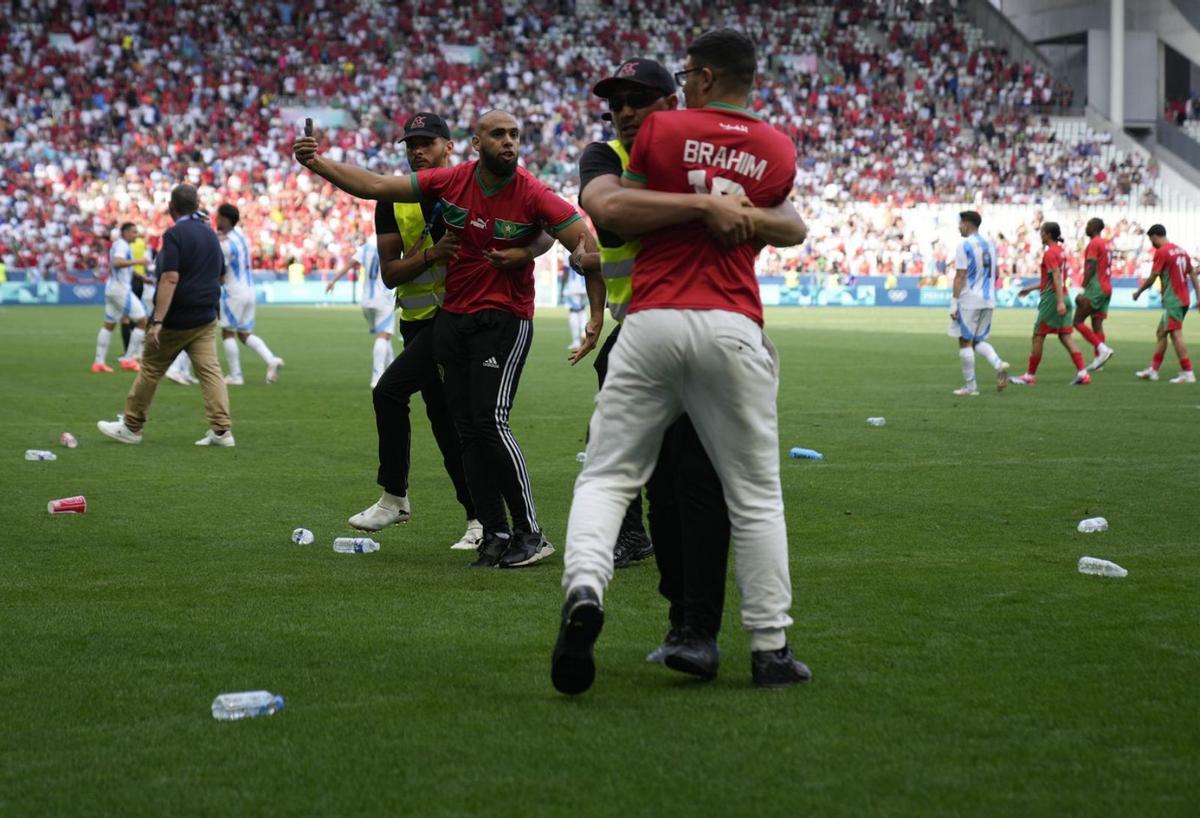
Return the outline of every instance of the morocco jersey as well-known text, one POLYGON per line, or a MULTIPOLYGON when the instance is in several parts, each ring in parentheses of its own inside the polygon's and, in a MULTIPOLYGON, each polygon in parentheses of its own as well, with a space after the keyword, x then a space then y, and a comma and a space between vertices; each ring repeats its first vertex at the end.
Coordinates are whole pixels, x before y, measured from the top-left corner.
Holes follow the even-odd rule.
POLYGON ((1166 243, 1155 251, 1151 272, 1152 277, 1162 275, 1162 299, 1164 308, 1186 308, 1190 306, 1190 298, 1188 286, 1188 279, 1192 270, 1191 260, 1187 252, 1172 243, 1166 243))
POLYGON ((483 256, 484 250, 528 246, 543 232, 557 232, 580 218, 576 209, 521 167, 497 188, 487 189, 479 178, 477 159, 454 167, 422 170, 412 176, 414 191, 427 203, 441 202, 445 226, 462 240, 458 258, 448 262, 445 297, 442 307, 448 313, 465 314, 488 309, 503 310, 524 319, 532 319, 534 311, 533 262, 518 270, 497 270, 483 256))
POLYGON ((1110 243, 1098 234, 1090 240, 1085 251, 1085 268, 1087 262, 1093 260, 1097 262, 1096 274, 1094 278, 1098 283, 1101 293, 1106 296, 1111 296, 1112 292, 1111 273, 1111 248, 1110 243))
POLYGON ((960 244, 956 254, 956 270, 966 270, 966 278, 959 300, 960 307, 967 310, 995 308, 996 249, 993 242, 977 232, 964 239, 960 244))
MULTIPOLYGON (((796 170, 796 149, 790 139, 743 108, 713 103, 703 108, 651 113, 640 128, 625 175, 653 190, 676 193, 743 194, 756 206, 769 208, 781 204, 791 192, 796 170)), ((700 220, 645 234, 633 270, 633 293, 628 312, 659 308, 738 311, 762 325, 762 307, 754 265, 758 250, 752 241, 729 248, 721 244, 700 220)))

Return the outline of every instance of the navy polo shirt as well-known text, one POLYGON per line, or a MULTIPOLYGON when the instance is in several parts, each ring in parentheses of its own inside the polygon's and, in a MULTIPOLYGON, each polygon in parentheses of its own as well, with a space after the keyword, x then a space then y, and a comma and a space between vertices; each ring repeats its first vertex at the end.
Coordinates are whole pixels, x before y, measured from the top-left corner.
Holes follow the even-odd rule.
MULTIPOLYGON (((163 322, 166 329, 189 329, 201 326, 216 320, 218 315, 221 279, 225 271, 225 261, 217 234, 205 219, 194 213, 182 217, 164 234, 162 248, 156 260, 156 273, 160 280, 165 271, 178 271, 179 279, 173 298, 163 322)), ((161 290, 156 290, 156 301, 161 290)))

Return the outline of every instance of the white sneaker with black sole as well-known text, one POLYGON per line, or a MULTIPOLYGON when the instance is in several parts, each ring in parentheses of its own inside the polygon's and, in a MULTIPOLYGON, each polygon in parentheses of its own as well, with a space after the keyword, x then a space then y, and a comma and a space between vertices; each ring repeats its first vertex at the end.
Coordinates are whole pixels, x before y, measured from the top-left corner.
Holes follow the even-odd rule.
POLYGON ((226 431, 222 433, 217 433, 210 429, 206 432, 205 436, 195 442, 195 446, 210 447, 235 447, 235 441, 231 431, 226 431))
POLYGON ((466 530, 460 539, 449 547, 453 550, 466 550, 473 551, 477 550, 483 538, 483 529, 481 523, 477 520, 469 520, 467 526, 466 530))
POLYGON ((350 526, 360 531, 379 531, 387 527, 408 522, 411 518, 411 506, 407 496, 400 497, 385 493, 378 501, 362 511, 352 516, 348 521, 350 526))

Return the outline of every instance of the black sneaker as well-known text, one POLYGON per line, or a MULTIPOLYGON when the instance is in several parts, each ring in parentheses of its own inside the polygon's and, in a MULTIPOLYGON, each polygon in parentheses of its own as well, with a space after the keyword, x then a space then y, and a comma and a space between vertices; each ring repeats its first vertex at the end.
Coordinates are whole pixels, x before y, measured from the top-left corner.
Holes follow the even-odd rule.
POLYGON ((529 566, 553 554, 555 550, 552 544, 540 533, 526 533, 515 533, 510 545, 500 558, 498 565, 502 568, 515 568, 529 566))
POLYGON ((551 677, 555 689, 564 694, 577 695, 586 691, 592 685, 595 675, 593 647, 603 625, 604 614, 597 593, 591 588, 585 586, 570 590, 562 611, 562 619, 556 644, 552 656, 551 677))
POLYGON ((782 649, 771 651, 760 651, 752 652, 752 677, 755 685, 764 688, 783 688, 810 681, 812 677, 810 669, 793 655, 789 647, 785 645, 782 649))
POLYGON ((654 554, 653 544, 644 531, 630 530, 620 532, 614 552, 614 568, 625 568, 636 562, 646 559, 654 554))
POLYGON ((496 567, 501 557, 508 549, 511 543, 511 536, 507 533, 487 532, 477 550, 478 557, 469 567, 484 568, 496 567))
POLYGON ((710 680, 716 677, 719 664, 719 652, 715 638, 695 628, 685 627, 677 641, 665 650, 664 663, 668 668, 697 677, 702 680, 710 680))
POLYGON ((682 633, 681 629, 673 627, 668 630, 663 642, 646 656, 646 662, 651 663, 662 664, 664 660, 666 653, 670 647, 678 642, 682 633))

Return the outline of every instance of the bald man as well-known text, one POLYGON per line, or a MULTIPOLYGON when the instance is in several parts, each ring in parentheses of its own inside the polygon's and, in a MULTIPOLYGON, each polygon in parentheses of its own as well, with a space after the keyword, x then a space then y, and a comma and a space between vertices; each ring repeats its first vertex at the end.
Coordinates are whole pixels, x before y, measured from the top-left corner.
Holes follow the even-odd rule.
POLYGON ((573 365, 592 350, 602 329, 605 294, 593 237, 575 208, 518 165, 520 126, 510 113, 491 110, 479 118, 470 144, 480 158, 449 168, 426 168, 407 176, 382 176, 319 156, 316 138, 301 136, 294 144, 294 157, 304 166, 357 198, 436 205, 457 245, 448 261, 445 296, 434 326, 434 357, 442 372, 445 398, 460 438, 468 486, 484 533, 473 567, 513 568, 531 565, 555 552, 540 530, 525 459, 509 424, 509 415, 532 338, 534 305, 533 262, 517 269, 504 269, 500 250, 531 245, 544 230, 572 251, 582 246, 595 261, 585 272, 591 311, 584 342, 569 360, 573 365))

